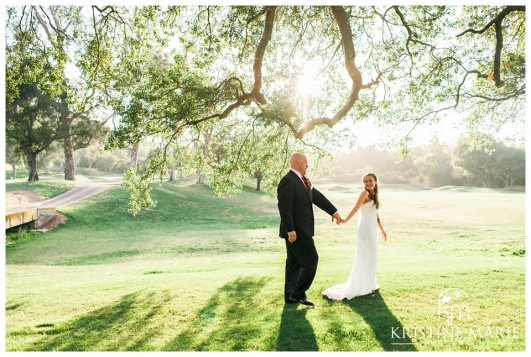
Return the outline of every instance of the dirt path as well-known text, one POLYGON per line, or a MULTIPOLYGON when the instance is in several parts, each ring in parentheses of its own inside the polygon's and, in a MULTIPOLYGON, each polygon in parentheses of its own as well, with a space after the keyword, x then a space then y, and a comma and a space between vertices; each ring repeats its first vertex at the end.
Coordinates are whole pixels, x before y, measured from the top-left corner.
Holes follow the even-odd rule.
POLYGON ((115 186, 117 184, 103 183, 86 183, 78 186, 64 193, 50 199, 42 201, 38 201, 34 198, 37 196, 30 193, 25 195, 26 200, 23 204, 22 200, 8 200, 9 204, 6 210, 6 213, 10 213, 20 211, 28 208, 45 207, 52 207, 59 208, 78 201, 92 196, 102 192, 115 186))

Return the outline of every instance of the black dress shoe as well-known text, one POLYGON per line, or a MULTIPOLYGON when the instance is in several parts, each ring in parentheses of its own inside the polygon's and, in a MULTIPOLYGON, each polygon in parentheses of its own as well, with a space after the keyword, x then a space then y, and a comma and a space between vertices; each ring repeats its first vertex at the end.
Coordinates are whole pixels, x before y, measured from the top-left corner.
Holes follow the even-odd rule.
POLYGON ((316 305, 312 302, 306 299, 302 300, 299 300, 299 304, 300 303, 304 305, 310 306, 314 306, 316 305))
POLYGON ((288 303, 298 303, 299 301, 300 300, 290 297, 285 301, 288 303))
POLYGON ((306 299, 299 299, 291 298, 290 296, 289 300, 294 303, 299 303, 308 306, 314 306, 316 305, 312 302, 306 299))

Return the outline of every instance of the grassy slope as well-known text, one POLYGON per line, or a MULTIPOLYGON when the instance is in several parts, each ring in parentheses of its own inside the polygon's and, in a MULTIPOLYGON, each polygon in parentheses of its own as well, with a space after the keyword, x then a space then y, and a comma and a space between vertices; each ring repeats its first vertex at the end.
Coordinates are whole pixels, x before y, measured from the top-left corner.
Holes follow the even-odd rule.
POLYGON ((6 186, 6 192, 13 193, 19 193, 23 191, 29 191, 33 192, 38 195, 43 199, 54 197, 71 189, 75 186, 75 183, 70 181, 38 181, 34 182, 22 181, 17 181, 15 182, 9 182, 6 186))
MULTIPOLYGON (((41 236, 6 247, 6 345, 8 350, 115 350, 205 350, 209 351, 262 350, 378 351, 385 350, 523 350, 525 346, 525 258, 524 195, 477 189, 448 188, 423 192, 408 186, 383 187, 381 216, 389 236, 389 242, 379 244, 378 279, 381 289, 379 293, 343 302, 330 302, 320 298, 320 291, 347 278, 355 251, 356 224, 334 226, 326 214, 316 211, 317 231, 316 242, 320 256, 318 273, 308 296, 318 303, 314 309, 282 304, 282 292, 285 249, 278 235, 278 217, 274 198, 248 190, 230 199, 214 198, 208 189, 192 185, 165 184, 155 190, 158 208, 132 217, 126 213, 127 194, 117 188, 62 210, 69 218, 67 224, 41 236), (445 288, 459 288, 470 294, 471 321, 458 321, 458 328, 511 327, 516 331, 511 338, 462 336, 455 338, 413 336, 396 339, 390 329, 446 327, 437 314, 437 297, 445 288)), ((322 189, 345 216, 358 196, 359 188, 323 185, 322 189)))

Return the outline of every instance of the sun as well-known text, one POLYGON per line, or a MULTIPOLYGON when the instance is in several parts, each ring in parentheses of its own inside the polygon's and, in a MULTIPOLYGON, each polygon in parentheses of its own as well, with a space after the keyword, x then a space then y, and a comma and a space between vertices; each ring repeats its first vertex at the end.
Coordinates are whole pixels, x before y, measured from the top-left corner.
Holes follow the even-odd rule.
POLYGON ((297 87, 298 92, 305 97, 312 96, 316 96, 319 94, 321 85, 322 85, 322 80, 320 64, 315 60, 311 60, 306 62, 304 66, 303 72, 298 80, 297 87))

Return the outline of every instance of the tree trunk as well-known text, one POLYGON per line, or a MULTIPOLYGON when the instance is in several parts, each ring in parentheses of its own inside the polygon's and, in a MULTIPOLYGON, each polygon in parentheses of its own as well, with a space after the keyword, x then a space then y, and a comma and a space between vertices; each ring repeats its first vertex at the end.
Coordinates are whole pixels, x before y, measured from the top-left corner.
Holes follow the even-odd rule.
POLYGON ((171 181, 175 181, 176 179, 176 170, 172 168, 170 170, 170 175, 169 180, 171 181))
POLYGON ((66 138, 65 137, 63 146, 65 158, 65 164, 64 168, 65 180, 75 181, 75 170, 74 149, 73 140, 70 136, 66 138))
POLYGON ((37 154, 33 152, 29 152, 25 154, 26 158, 26 163, 29 173, 28 181, 39 181, 39 179, 37 169, 37 154))
POLYGON ((205 176, 203 172, 202 171, 199 175, 199 177, 197 183, 198 184, 204 185, 204 182, 205 176))
MULTIPOLYGON (((212 139, 213 129, 212 127, 205 132, 204 133, 203 155, 204 163, 208 162, 209 156, 209 145, 212 139)), ((198 179, 197 184, 201 184, 204 185, 205 177, 204 172, 201 172, 198 179)))
POLYGON ((502 179, 504 183, 505 187, 505 189, 510 189, 511 184, 511 180, 509 175, 502 175, 502 179))
POLYGON ((507 178, 509 179, 508 189, 512 190, 514 183, 514 179, 511 177, 507 178))
POLYGON ((131 154, 130 163, 131 167, 135 169, 136 170, 138 163, 139 144, 139 142, 135 143, 134 143, 131 149, 131 154))
POLYGON ((12 165, 12 180, 15 180, 16 178, 16 163, 13 162, 12 165))
POLYGON ((254 174, 254 178, 258 179, 257 180, 257 186, 256 191, 260 191, 261 182, 263 178, 263 175, 261 171, 260 170, 256 170, 254 174))

